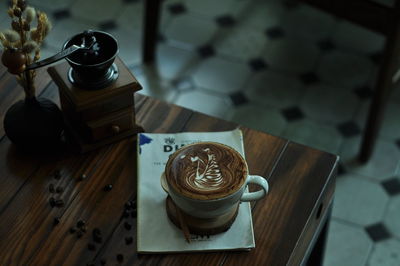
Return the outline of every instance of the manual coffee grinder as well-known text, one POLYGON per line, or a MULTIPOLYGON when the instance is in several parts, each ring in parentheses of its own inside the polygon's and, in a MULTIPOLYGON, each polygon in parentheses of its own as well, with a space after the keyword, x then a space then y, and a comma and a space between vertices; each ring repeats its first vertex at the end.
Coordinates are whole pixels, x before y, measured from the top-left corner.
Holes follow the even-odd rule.
POLYGON ((61 107, 63 112, 67 129, 81 152, 85 152, 116 141, 143 131, 142 127, 135 123, 134 93, 140 90, 141 86, 122 61, 117 57, 118 51, 118 44, 116 39, 106 32, 89 30, 76 35, 64 43, 62 52, 55 56, 66 58, 66 62, 48 68, 48 72, 58 87, 59 91, 61 107))

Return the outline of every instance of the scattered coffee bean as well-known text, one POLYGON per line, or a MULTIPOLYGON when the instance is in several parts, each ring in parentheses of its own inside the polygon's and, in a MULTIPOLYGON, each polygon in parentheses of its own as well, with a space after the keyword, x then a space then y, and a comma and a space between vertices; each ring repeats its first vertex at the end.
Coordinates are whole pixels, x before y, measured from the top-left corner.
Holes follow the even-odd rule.
POLYGON ((101 265, 106 265, 106 260, 105 259, 101 259, 100 261, 101 265))
POLYGON ((129 216, 129 211, 125 210, 124 209, 123 216, 124 218, 128 218, 129 216))
POLYGON ((56 188, 56 193, 62 193, 64 190, 64 188, 59 186, 56 188))
POLYGON ((131 209, 132 205, 130 201, 126 202, 124 206, 126 210, 127 210, 131 209))
POLYGON ((78 231, 77 233, 77 237, 80 238, 82 237, 84 233, 82 231, 78 231))
POLYGON ((100 229, 96 228, 94 228, 92 232, 94 237, 96 235, 101 235, 101 233, 100 229))
POLYGON ((59 170, 55 170, 54 174, 54 178, 57 180, 59 180, 61 177, 61 171, 59 170))
POLYGON ((86 233, 87 229, 86 225, 84 225, 79 229, 84 233, 86 233))
POLYGON ((56 206, 56 202, 54 198, 52 196, 51 198, 50 196, 49 201, 51 207, 55 207, 56 206))
POLYGON ((71 227, 69 231, 71 234, 75 233, 77 231, 76 227, 71 227))
POLYGON ((86 222, 83 220, 79 220, 77 223, 77 227, 80 228, 84 226, 85 224, 86 226, 86 222))
POLYGON ((90 243, 88 245, 88 249, 92 251, 96 250, 96 246, 94 244, 90 243))
POLYGON ((55 191, 54 186, 55 185, 51 184, 49 186, 49 191, 50 193, 54 193, 55 191))
POLYGON ((82 181, 86 179, 88 177, 84 174, 82 174, 78 179, 78 181, 82 181))
POLYGON ((60 223, 60 218, 59 217, 55 217, 53 221, 53 224, 56 225, 60 223))
POLYGON ((64 201, 61 199, 57 199, 59 200, 55 200, 55 206, 58 207, 64 207, 64 201))
POLYGON ((137 211, 135 208, 131 213, 131 217, 134 218, 138 217, 137 216, 137 211))
POLYGON ((131 230, 132 226, 130 223, 126 222, 125 221, 124 226, 126 230, 131 230))
POLYGON ((111 191, 113 187, 112 184, 109 184, 104 187, 104 191, 111 191))
POLYGON ((98 243, 102 243, 102 237, 100 236, 94 236, 93 238, 94 242, 98 243))
POLYGON ((92 236, 93 234, 93 240, 97 243, 101 243, 102 241, 101 231, 97 228, 93 229, 92 236))
POLYGON ((118 262, 122 262, 124 259, 123 255, 121 254, 117 254, 117 256, 116 257, 118 262))
POLYGON ((125 240, 126 245, 129 245, 133 243, 133 238, 131 237, 126 237, 125 240))

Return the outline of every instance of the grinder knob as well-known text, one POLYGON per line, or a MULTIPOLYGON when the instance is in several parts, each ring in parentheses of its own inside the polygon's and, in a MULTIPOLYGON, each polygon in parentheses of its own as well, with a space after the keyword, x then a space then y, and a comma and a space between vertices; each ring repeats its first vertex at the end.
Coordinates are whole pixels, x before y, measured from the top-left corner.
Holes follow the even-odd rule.
POLYGON ((99 51, 100 49, 97 41, 92 30, 87 30, 83 32, 82 42, 85 47, 88 47, 88 49, 85 49, 82 56, 82 60, 84 64, 96 64, 98 59, 99 59, 99 51))

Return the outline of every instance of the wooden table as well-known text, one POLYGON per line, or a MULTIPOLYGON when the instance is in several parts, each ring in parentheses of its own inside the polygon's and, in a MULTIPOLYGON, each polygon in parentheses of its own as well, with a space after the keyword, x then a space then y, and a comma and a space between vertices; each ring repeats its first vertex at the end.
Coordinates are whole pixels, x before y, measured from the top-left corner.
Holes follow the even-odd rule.
MULTIPOLYGON (((122 254, 124 265, 201 265, 297 265, 307 259, 319 237, 319 242, 323 243, 322 231, 326 226, 333 197, 337 162, 337 156, 320 151, 268 134, 243 127, 245 151, 251 173, 266 176, 270 185, 270 192, 264 200, 252 205, 256 249, 249 252, 228 252, 168 255, 142 255, 136 253, 136 217, 123 218, 124 203, 136 197, 136 161, 135 138, 132 137, 83 155, 62 148, 57 154, 47 155, 26 154, 18 152, 5 135, 1 122, 0 132, 0 265, 72 265, 101 264, 101 259, 105 259, 108 266, 117 264, 117 254, 122 254), (79 238, 77 232, 70 234, 70 228, 75 226, 80 219, 86 222, 87 232, 79 238), (91 231, 95 228, 101 229, 102 241, 88 248, 88 243, 93 243, 91 231), (65 203, 63 207, 51 207, 49 203, 50 197, 62 198, 65 203), (65 190, 59 194, 49 192, 50 183, 65 190), (128 233, 134 240, 127 246, 125 238, 128 233), (109 184, 113 185, 112 190, 107 192, 102 189, 109 184), (132 225, 132 229, 127 233, 125 221, 132 225), (84 181, 78 181, 83 173, 88 177, 84 181), (61 218, 58 225, 53 224, 56 217, 61 218), (53 174, 60 171, 60 178, 56 179, 53 174)), ((136 118, 147 132, 218 131, 234 129, 237 125, 141 95, 136 95, 136 118)), ((0 115, 2 121, 5 112, 13 102, 23 98, 23 90, 17 85, 13 76, 0 67, 0 115)), ((43 69, 38 71, 37 94, 58 102, 57 88, 43 69)), ((318 251, 309 258, 318 260, 318 251)))

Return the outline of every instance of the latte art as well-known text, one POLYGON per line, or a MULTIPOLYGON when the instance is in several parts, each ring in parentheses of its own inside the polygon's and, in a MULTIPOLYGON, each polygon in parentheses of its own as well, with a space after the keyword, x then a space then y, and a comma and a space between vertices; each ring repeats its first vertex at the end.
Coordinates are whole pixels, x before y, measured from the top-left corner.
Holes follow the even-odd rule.
POLYGON ((181 193, 185 196, 193 198, 205 198, 210 199, 223 197, 232 193, 241 187, 247 176, 247 168, 244 160, 238 152, 231 148, 222 144, 211 142, 206 142, 189 145, 180 149, 171 155, 167 163, 165 172, 168 182, 173 188, 181 193))
MULTIPOLYGON (((203 149, 203 151, 208 154, 205 160, 198 156, 190 157, 191 162, 195 166, 186 174, 188 175, 185 180, 188 186, 192 187, 193 189, 197 189, 205 191, 209 191, 219 189, 223 184, 224 179, 217 163, 215 154, 213 154, 209 148, 203 149)), ((185 155, 184 155, 179 158, 182 159, 187 159, 185 155)))

